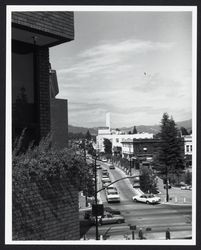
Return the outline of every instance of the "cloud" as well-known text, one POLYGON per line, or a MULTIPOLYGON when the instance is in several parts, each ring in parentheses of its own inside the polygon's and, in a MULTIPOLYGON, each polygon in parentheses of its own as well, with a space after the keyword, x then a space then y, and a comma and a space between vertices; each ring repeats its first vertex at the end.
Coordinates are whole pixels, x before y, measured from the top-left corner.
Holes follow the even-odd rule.
MULTIPOLYGON (((173 43, 164 43, 148 41, 144 41, 131 39, 132 40, 119 41, 113 42, 109 42, 92 47, 94 48, 87 49, 79 54, 78 54, 77 58, 72 59, 71 63, 70 63, 64 68, 57 71, 60 74, 67 74, 78 73, 77 77, 81 77, 80 78, 89 76, 91 74, 99 72, 102 70, 106 70, 115 69, 115 67, 119 65, 123 68, 122 64, 134 55, 145 54, 149 52, 167 50, 171 49, 174 45, 173 43)), ((132 67, 132 64, 126 66, 128 67, 132 67)))
POLYGON ((74 57, 68 58, 64 67, 57 71, 60 92, 58 98, 67 98, 69 101, 69 123, 77 125, 84 124, 91 127, 105 124, 105 113, 110 111, 114 118, 113 122, 115 127, 120 126, 136 124, 152 124, 160 121, 163 113, 167 112, 182 119, 181 111, 187 120, 186 114, 190 112, 191 104, 191 80, 190 76, 191 72, 188 67, 184 70, 181 64, 175 70, 174 59, 175 44, 140 40, 129 39, 122 41, 112 41, 99 44, 78 54, 74 57), (169 60, 165 60, 170 56, 169 60))

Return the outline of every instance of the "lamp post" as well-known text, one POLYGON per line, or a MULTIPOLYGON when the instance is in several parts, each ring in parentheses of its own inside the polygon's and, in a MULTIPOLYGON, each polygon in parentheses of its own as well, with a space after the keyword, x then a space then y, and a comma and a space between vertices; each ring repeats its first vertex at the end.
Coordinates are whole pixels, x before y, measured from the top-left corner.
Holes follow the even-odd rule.
POLYGON ((95 198, 96 212, 95 217, 96 233, 96 240, 99 240, 98 223, 98 219, 97 210, 97 202, 98 204, 97 197, 97 170, 96 166, 97 154, 95 154, 94 170, 95 178, 95 198))

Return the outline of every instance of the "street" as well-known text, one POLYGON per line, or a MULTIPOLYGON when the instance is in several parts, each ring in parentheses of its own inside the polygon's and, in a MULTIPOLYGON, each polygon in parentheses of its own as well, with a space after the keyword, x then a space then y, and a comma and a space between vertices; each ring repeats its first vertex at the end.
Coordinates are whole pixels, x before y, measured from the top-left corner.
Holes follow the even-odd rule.
MULTIPOLYGON (((113 203, 108 205, 114 209, 118 209, 125 218, 125 223, 121 224, 115 224, 105 225, 99 226, 99 235, 105 235, 107 231, 108 239, 115 239, 119 240, 126 239, 127 235, 132 240, 132 233, 130 229, 130 225, 136 226, 135 238, 138 238, 138 232, 140 228, 142 228, 145 239, 165 239, 165 232, 169 227, 171 234, 171 238, 180 237, 189 237, 192 233, 191 219, 192 207, 191 205, 179 205, 163 204, 149 205, 141 203, 136 203, 132 201, 132 197, 137 194, 130 183, 129 179, 125 179, 115 183, 115 185, 119 191, 121 202, 119 203, 113 203)), ((122 170, 117 168, 113 170, 108 169, 107 164, 101 163, 103 168, 107 168, 110 175, 111 182, 124 177, 122 170)), ((95 226, 92 226, 86 234, 88 239, 94 239, 95 235, 95 226)), ((100 194, 103 204, 108 206, 105 195, 105 191, 101 191, 101 194, 100 194)), ((101 170, 98 170, 98 189, 102 188, 101 179, 101 170)))

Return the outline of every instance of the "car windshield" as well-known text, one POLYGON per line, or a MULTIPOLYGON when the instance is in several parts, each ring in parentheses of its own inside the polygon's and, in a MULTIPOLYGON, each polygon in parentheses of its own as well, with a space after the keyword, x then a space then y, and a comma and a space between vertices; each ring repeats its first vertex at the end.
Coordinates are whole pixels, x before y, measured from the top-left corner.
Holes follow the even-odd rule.
POLYGON ((117 194, 119 193, 115 190, 110 190, 109 189, 108 194, 117 194))

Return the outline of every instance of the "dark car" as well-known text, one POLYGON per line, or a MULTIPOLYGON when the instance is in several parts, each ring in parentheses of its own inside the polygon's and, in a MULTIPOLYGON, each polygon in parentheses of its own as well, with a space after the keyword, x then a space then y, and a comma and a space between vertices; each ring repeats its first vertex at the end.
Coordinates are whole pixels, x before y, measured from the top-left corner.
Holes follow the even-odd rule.
POLYGON ((116 215, 114 214, 118 215, 122 213, 118 210, 114 209, 110 207, 104 207, 104 211, 106 211, 106 212, 116 215))
POLYGON ((115 169, 115 166, 112 164, 110 164, 109 167, 109 169, 115 169))
MULTIPOLYGON (((121 213, 119 210, 113 209, 110 207, 104 207, 104 212, 109 213, 113 215, 120 215, 121 213)), ((90 218, 92 215, 92 211, 90 210, 88 211, 86 211, 84 215, 84 219, 90 219, 90 218)))
MULTIPOLYGON (((113 224, 117 223, 118 224, 123 223, 125 222, 125 218, 121 215, 114 215, 110 213, 105 213, 104 216, 98 216, 98 222, 100 225, 107 224, 113 224)), ((95 217, 93 216, 92 215, 89 219, 91 223, 91 224, 95 224, 95 217)))

